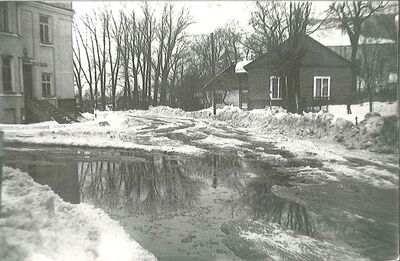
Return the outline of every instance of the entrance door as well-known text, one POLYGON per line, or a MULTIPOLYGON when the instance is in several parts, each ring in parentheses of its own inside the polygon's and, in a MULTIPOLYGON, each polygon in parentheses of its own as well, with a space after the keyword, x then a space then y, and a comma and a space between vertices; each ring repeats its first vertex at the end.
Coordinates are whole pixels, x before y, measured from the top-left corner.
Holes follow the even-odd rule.
POLYGON ((32 65, 24 64, 23 65, 23 74, 24 90, 25 98, 30 99, 32 98, 32 89, 33 85, 32 78, 32 65))

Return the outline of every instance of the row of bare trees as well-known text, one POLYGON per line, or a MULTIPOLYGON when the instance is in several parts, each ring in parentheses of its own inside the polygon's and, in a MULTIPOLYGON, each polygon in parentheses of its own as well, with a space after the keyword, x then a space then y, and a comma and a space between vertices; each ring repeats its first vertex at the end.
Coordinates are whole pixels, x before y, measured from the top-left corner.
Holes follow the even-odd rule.
POLYGON ((83 101, 84 89, 87 89, 91 107, 104 110, 107 103, 111 104, 113 110, 117 109, 117 96, 118 92, 122 93, 122 97, 119 107, 125 109, 145 107, 149 105, 167 104, 171 105, 175 102, 174 90, 169 87, 176 86, 183 76, 181 68, 185 57, 187 38, 186 29, 192 23, 192 19, 187 9, 183 8, 179 10, 169 3, 164 4, 160 18, 154 14, 156 10, 147 3, 143 3, 139 10, 125 6, 116 13, 106 7, 98 10, 94 10, 92 14, 77 18, 74 28, 75 33, 74 54, 74 73, 81 106, 83 101))
MULTIPOLYGON (((351 59, 354 64, 352 97, 356 96, 356 75, 371 69, 366 67, 362 71, 357 67, 360 56, 359 42, 365 23, 369 18, 387 7, 388 3, 381 1, 352 1, 332 3, 322 19, 314 17, 311 2, 291 2, 269 1, 267 2, 255 2, 249 20, 250 30, 245 34, 234 20, 213 31, 214 45, 212 49, 210 35, 188 35, 187 29, 194 21, 186 8, 179 8, 169 3, 164 4, 160 10, 147 3, 134 7, 125 5, 116 13, 106 7, 84 17, 77 18, 75 26, 74 63, 75 80, 81 105, 86 91, 91 108, 105 109, 106 104, 111 104, 113 109, 145 108, 150 105, 163 105, 178 106, 188 109, 196 102, 192 94, 212 78, 212 64, 214 60, 216 73, 220 72, 229 65, 244 59, 254 59, 268 52, 274 54, 270 59, 274 60, 276 74, 287 79, 283 85, 282 93, 285 106, 290 112, 301 112, 303 108, 300 103, 301 96, 298 78, 300 61, 303 53, 300 43, 303 36, 311 34, 330 21, 347 33, 351 43, 351 59), (280 48, 284 42, 287 48, 280 48)), ((365 57, 364 62, 372 58, 365 57)))

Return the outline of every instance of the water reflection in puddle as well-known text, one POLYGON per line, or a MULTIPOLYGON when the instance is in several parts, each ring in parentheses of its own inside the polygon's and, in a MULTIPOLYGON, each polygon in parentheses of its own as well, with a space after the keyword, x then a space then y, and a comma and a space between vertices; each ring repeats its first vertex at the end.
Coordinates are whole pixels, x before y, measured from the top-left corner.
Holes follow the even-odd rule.
MULTIPOLYGON (((88 150, 53 148, 25 150, 9 148, 6 152, 6 164, 28 172, 36 182, 48 185, 66 201, 73 203, 83 202, 102 208, 113 218, 119 220, 129 234, 147 249, 163 260, 178 260, 187 258, 201 260, 224 259, 239 260, 220 240, 225 236, 219 228, 225 221, 246 220, 259 221, 263 223, 275 223, 304 235, 335 241, 337 237, 331 239, 332 230, 336 233, 341 221, 336 219, 335 224, 321 223, 321 219, 294 200, 276 196, 272 189, 277 186, 290 189, 296 178, 295 168, 303 166, 322 167, 321 163, 314 160, 297 160, 291 153, 271 148, 271 154, 281 154, 287 159, 284 163, 271 160, 260 161, 250 157, 245 159, 232 152, 206 154, 200 157, 193 157, 153 153, 147 153, 125 150, 88 150), (285 171, 288 167, 292 167, 290 171, 285 171)), ((340 244, 345 244, 346 238, 342 238, 340 244)))
POLYGON ((218 256, 237 258, 219 240, 224 236, 220 229, 221 224, 228 220, 261 217, 259 204, 268 201, 275 202, 278 198, 270 193, 272 184, 286 185, 289 176, 270 177, 274 170, 274 166, 266 162, 262 163, 247 161, 233 153, 209 154, 197 158, 153 153, 140 153, 123 150, 77 150, 69 149, 20 151, 10 149, 7 153, 6 164, 28 172, 39 183, 48 185, 65 200, 73 203, 84 202, 102 208, 114 218, 120 220, 127 230, 145 247, 157 255, 166 259, 173 259, 179 256, 190 256, 208 259, 218 256), (269 193, 260 193, 260 189, 269 193))

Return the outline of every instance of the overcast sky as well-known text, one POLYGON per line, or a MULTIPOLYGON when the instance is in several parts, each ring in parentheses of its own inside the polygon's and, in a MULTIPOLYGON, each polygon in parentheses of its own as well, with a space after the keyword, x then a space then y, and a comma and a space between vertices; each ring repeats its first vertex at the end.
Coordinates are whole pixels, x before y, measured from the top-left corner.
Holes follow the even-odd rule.
MULTIPOLYGON (((181 1, 173 1, 177 7, 184 6, 188 7, 192 16, 196 22, 187 29, 190 34, 204 34, 209 33, 219 26, 222 26, 228 22, 234 20, 238 21, 240 26, 244 29, 248 26, 248 22, 252 8, 255 2, 247 1, 181 1)), ((118 10, 121 2, 115 1, 108 2, 94 1, 91 2, 84 1, 80 2, 73 2, 73 7, 75 10, 77 17, 86 13, 90 13, 93 8, 101 7, 105 4, 110 5, 113 9, 118 10)), ((327 9, 327 8, 331 2, 327 1, 313 1, 313 7, 316 15, 318 14, 327 9)), ((139 7, 140 2, 132 2, 134 1, 126 3, 127 6, 134 6, 139 7)), ((154 5, 161 5, 165 2, 149 2, 154 5)))

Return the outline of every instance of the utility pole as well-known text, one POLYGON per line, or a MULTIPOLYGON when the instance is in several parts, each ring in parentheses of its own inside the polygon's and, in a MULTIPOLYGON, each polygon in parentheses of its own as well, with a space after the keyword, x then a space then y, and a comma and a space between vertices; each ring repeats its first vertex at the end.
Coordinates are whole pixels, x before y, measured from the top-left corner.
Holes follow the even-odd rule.
POLYGON ((216 99, 215 82, 215 50, 214 39, 214 35, 215 34, 211 33, 211 43, 212 63, 212 83, 213 83, 211 87, 212 87, 212 98, 213 110, 213 114, 216 115, 216 99))
MULTIPOLYGON (((239 108, 242 109, 242 79, 241 74, 238 74, 239 80, 239 108)), ((236 62, 235 65, 237 64, 236 62)))

